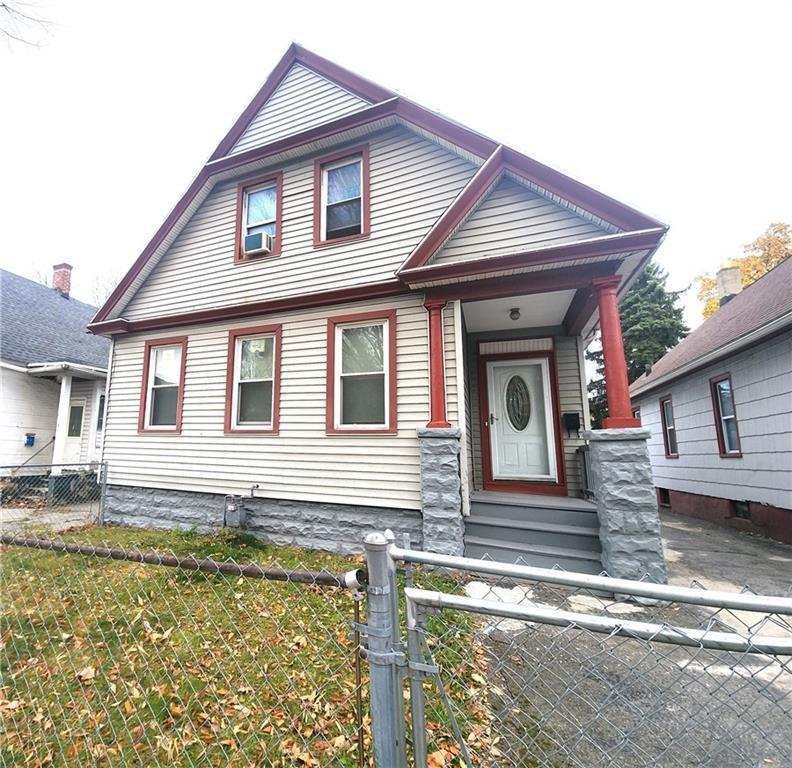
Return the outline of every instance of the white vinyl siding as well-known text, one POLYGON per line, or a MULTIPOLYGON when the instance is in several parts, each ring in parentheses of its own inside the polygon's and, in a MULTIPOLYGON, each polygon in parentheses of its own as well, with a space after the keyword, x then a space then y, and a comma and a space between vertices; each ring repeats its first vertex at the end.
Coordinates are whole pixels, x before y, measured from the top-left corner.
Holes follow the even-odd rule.
POLYGON ((300 64, 294 64, 269 99, 252 120, 229 154, 234 154, 261 146, 339 118, 369 106, 368 102, 347 91, 300 64))
POLYGON ((792 509, 792 335, 788 332, 670 384, 657 393, 636 398, 634 405, 640 408, 642 426, 652 431, 649 446, 655 485, 667 489, 727 499, 752 501, 792 509), (742 458, 722 458, 719 452, 709 379, 730 372, 740 435, 742 458), (659 404, 659 395, 672 395, 680 458, 667 459, 664 451, 659 404))
MULTIPOLYGON (((585 372, 581 370, 576 337, 556 336, 554 340, 560 411, 556 416, 559 422, 564 412, 573 412, 581 415, 581 431, 584 421, 584 411, 587 406, 583 401, 581 381, 584 380, 585 372)), ((471 429, 473 484, 475 490, 483 489, 482 437, 480 415, 478 360, 475 353, 475 342, 470 347, 470 356, 468 362, 468 385, 471 429)), ((562 430, 562 440, 568 492, 570 496, 580 495, 582 488, 582 471, 577 450, 585 441, 574 433, 569 436, 562 430)), ((497 338, 497 332, 487 334, 488 338, 497 338)), ((532 335, 530 330, 526 330, 526 336, 532 335)))
POLYGON ((55 433, 60 388, 57 382, 33 377, 22 371, 0 367, 0 400, 2 404, 0 411, 0 466, 19 464, 29 459, 34 453, 44 448, 31 463, 48 464, 52 459, 52 439, 55 433), (24 447, 25 433, 36 433, 34 447, 24 447))
POLYGON ((370 138, 370 237, 315 249, 313 239, 313 157, 284 167, 282 253, 278 258, 235 265, 233 260, 237 182, 225 182, 213 190, 122 313, 129 320, 246 303, 367 284, 394 278, 396 271, 474 173, 476 167, 444 149, 402 128, 393 128, 370 138))
MULTIPOLYGON (((111 484, 204 492, 249 494, 252 484, 259 484, 258 496, 408 509, 420 509, 420 467, 417 428, 426 424, 429 414, 428 339, 427 313, 420 294, 249 318, 242 321, 174 329, 173 334, 188 335, 182 430, 181 435, 137 434, 141 379, 140 363, 146 336, 119 337, 115 342, 114 365, 104 449, 111 484), (397 309, 397 383, 398 435, 326 435, 327 318, 340 315, 391 309, 397 309), (224 434, 227 345, 228 330, 258 324, 282 324, 279 435, 224 434)), ((457 416, 453 335, 447 309, 445 337, 449 419, 455 423, 457 416)))
POLYGON ((607 234, 604 230, 561 206, 507 178, 499 182, 432 260, 432 264, 440 264, 496 255, 508 254, 542 246, 556 245, 607 234))

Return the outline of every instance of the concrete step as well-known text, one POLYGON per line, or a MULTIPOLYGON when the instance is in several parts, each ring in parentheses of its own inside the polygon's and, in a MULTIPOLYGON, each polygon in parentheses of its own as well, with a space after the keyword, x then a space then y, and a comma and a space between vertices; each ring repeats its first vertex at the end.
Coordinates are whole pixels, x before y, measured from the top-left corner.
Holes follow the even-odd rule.
POLYGON ((523 564, 537 567, 550 568, 557 566, 569 571, 593 574, 599 574, 602 570, 599 553, 561 547, 520 544, 499 539, 465 535, 465 556, 480 559, 486 557, 497 562, 514 563, 519 562, 523 564))
POLYGON ((492 540, 504 540, 510 542, 529 545, 547 546, 600 553, 600 544, 598 526, 544 522, 540 520, 527 519, 521 520, 493 517, 488 515, 480 516, 476 514, 465 518, 465 530, 467 535, 478 538, 486 538, 492 540))

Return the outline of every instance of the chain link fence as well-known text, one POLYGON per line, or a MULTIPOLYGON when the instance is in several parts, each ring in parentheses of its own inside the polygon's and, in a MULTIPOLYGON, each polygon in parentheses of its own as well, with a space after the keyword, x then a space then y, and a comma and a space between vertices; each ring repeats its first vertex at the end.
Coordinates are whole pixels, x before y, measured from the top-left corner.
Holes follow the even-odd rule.
MULTIPOLYGON (((359 611, 363 573, 311 569, 296 561, 241 564, 223 554, 240 548, 213 541, 217 554, 203 557, 117 545, 105 546, 4 534, 0 566, 2 659, 0 764, 36 766, 112 765, 125 766, 360 766, 368 764, 367 671, 361 666, 357 638, 351 629, 359 611)), ((103 533, 116 540, 131 534, 110 529, 103 533)), ((187 534, 182 549, 195 545, 187 534)))
POLYGON ((61 530, 100 522, 103 491, 104 465, 97 463, 77 463, 73 464, 49 464, 0 466, 0 529, 5 532, 21 530, 32 527, 46 527, 61 530))
MULTIPOLYGON (((406 589, 411 637, 410 662, 427 668, 413 686, 420 686, 419 716, 413 720, 417 748, 416 764, 467 766, 579 766, 698 766, 792 766, 792 600, 757 596, 747 588, 740 594, 709 592, 698 585, 684 589, 488 563, 460 560, 438 590, 436 570, 410 564, 406 553, 410 589, 406 589)), ((442 558, 428 557, 442 567, 442 558)))

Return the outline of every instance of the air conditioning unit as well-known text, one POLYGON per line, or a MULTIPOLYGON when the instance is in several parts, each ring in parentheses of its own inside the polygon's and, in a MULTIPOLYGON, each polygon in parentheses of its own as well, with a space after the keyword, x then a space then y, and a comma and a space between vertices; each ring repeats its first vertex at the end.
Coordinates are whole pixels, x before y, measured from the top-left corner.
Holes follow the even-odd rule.
POLYGON ((265 233, 246 234, 243 243, 243 256, 250 256, 271 253, 274 245, 274 239, 272 235, 265 233))

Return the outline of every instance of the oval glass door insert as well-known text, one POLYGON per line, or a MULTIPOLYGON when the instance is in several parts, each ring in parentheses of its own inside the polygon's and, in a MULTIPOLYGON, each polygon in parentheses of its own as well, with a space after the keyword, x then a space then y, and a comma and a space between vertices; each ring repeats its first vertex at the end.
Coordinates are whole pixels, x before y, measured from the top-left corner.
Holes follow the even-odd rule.
POLYGON ((522 431, 527 427, 530 420, 531 412, 531 406, 529 390, 525 382, 521 376, 517 375, 513 375, 509 380, 506 387, 506 409, 508 418, 511 425, 516 431, 522 431))

